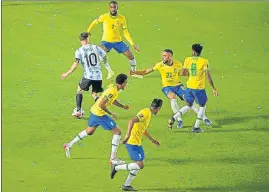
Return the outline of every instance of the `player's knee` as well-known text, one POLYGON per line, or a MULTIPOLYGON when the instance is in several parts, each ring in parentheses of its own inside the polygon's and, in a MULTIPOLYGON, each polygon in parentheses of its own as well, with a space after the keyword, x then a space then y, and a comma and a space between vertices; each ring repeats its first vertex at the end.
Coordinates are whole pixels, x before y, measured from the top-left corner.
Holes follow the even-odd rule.
POLYGON ((168 94, 167 96, 170 100, 175 99, 176 99, 176 96, 172 93, 168 94))
POLYGON ((141 170, 142 169, 144 168, 144 163, 143 162, 139 162, 137 163, 141 170))
POLYGON ((117 127, 113 129, 112 132, 116 135, 121 135, 121 130, 117 127))
POLYGON ((79 89, 77 90, 77 94, 83 94, 83 90, 79 89))
POLYGON ((199 104, 200 107, 205 107, 205 104, 199 104))
POLYGON ((87 128, 86 131, 87 135, 93 135, 95 131, 95 129, 93 129, 87 128))

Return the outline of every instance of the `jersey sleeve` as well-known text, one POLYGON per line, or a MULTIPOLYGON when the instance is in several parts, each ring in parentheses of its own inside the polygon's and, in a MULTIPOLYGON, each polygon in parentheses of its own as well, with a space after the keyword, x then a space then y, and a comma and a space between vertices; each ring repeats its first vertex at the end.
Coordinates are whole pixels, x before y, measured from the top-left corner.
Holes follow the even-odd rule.
POLYGON ((205 59, 204 68, 203 66, 204 71, 209 70, 209 63, 207 59, 205 59))
POLYGON ((146 121, 149 115, 148 111, 146 110, 142 110, 138 112, 137 117, 140 123, 141 122, 146 121))
POLYGON ((77 50, 76 49, 75 56, 75 61, 80 62, 81 58, 81 55, 79 51, 77 50))
POLYGON ((189 69, 189 58, 186 58, 184 61, 183 69, 189 69))
POLYGON ((116 94, 114 89, 111 85, 111 87, 108 87, 104 93, 106 98, 110 101, 111 99, 112 101, 112 99, 116 94))
POLYGON ((161 63, 156 63, 158 64, 154 64, 156 65, 152 68, 154 71, 159 70, 161 65, 159 64, 161 63))
POLYGON ((102 58, 106 56, 106 52, 101 48, 102 47, 96 46, 96 48, 98 56, 102 57, 102 58))
POLYGON ((96 19, 99 24, 104 22, 105 20, 105 14, 104 14, 100 16, 96 19))
POLYGON ((122 22, 122 30, 123 30, 127 29, 127 24, 126 19, 127 18, 123 17, 122 22))

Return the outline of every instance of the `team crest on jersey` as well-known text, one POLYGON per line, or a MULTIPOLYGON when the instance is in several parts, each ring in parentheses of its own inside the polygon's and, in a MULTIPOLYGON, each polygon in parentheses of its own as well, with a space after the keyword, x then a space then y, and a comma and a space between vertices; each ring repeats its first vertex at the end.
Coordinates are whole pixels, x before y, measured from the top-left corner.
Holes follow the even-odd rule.
POLYGON ((177 68, 175 68, 174 71, 176 74, 178 72, 177 68))
POLYGON ((143 114, 139 114, 138 116, 139 118, 143 118, 145 116, 143 114))
POLYGON ((117 24, 118 25, 120 25, 120 21, 118 19, 117 24))

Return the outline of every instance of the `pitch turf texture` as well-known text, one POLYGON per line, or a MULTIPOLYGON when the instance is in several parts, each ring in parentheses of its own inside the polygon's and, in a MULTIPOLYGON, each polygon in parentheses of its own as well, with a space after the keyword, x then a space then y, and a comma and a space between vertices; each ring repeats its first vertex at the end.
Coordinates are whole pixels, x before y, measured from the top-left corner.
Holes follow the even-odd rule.
MULTIPOLYGON (((166 47, 174 50, 174 59, 182 60, 191 53, 191 43, 199 42, 204 45, 203 56, 209 59, 214 82, 220 94, 219 98, 213 97, 211 89, 207 86, 208 101, 206 114, 213 122, 213 126, 207 129, 203 123, 204 134, 192 134, 191 130, 196 117, 195 112, 188 112, 184 117, 184 129, 167 130, 167 120, 172 114, 169 101, 161 93, 161 82, 158 71, 142 79, 129 78, 127 89, 120 94, 120 102, 131 105, 131 111, 126 111, 112 107, 119 116, 117 122, 125 136, 128 120, 142 108, 147 107, 154 97, 164 98, 164 105, 159 115, 153 117, 148 130, 162 145, 158 148, 145 138, 143 144, 146 156, 145 167, 133 182, 133 186, 142 191, 269 191, 269 163, 268 106, 269 86, 268 76, 269 44, 269 4, 265 2, 120 2, 120 12, 127 17, 127 23, 133 38, 141 49, 141 54, 135 54, 139 69, 147 68, 160 60, 160 52, 166 47)), ((90 108, 93 103, 89 93, 84 94, 83 106, 86 112, 85 120, 76 120, 71 117, 71 113, 75 106, 75 96, 77 85, 82 73, 81 67, 65 80, 60 80, 61 73, 67 71, 73 62, 75 49, 79 47, 78 34, 86 30, 90 22, 99 15, 107 11, 107 3, 77 2, 3 2, 2 7, 2 129, 2 191, 7 192, 38 192, 42 191, 61 192, 102 191, 107 192, 119 191, 129 172, 118 172, 114 180, 109 179, 110 166, 108 164, 111 146, 111 133, 99 128, 96 133, 73 147, 72 152, 72 159, 66 159, 62 144, 69 141, 86 127, 90 108)), ((113 51, 109 54, 109 62, 117 74, 129 72, 129 64, 123 56, 113 51)), ((92 42, 99 45, 101 38, 101 24, 92 30, 92 42)), ((125 147, 121 145, 117 156, 125 160, 130 160, 125 147)), ((104 85, 109 85, 110 81, 104 79, 104 85)), ((104 69, 104 78, 108 74, 104 69)), ((187 78, 181 78, 185 84, 187 78)), ((184 104, 179 101, 180 107, 184 104)))

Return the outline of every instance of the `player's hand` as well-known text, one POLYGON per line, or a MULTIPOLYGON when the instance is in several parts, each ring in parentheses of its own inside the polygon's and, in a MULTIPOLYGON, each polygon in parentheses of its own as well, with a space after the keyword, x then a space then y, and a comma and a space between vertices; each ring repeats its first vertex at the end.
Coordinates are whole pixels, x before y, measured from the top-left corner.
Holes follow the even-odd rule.
POLYGON ((117 116, 114 112, 113 114, 112 112, 111 117, 116 120, 117 118, 117 116))
POLYGON ((160 146, 160 144, 157 140, 153 139, 152 142, 153 143, 158 146, 160 146))
POLYGON ((127 105, 126 105, 122 107, 124 108, 122 109, 129 110, 130 107, 127 105))
POLYGON ((125 138, 124 139, 121 143, 124 144, 126 144, 128 141, 130 137, 130 136, 126 134, 125 138))
POLYGON ((133 47, 136 51, 137 52, 139 53, 140 52, 139 48, 135 45, 133 45, 133 47))
POLYGON ((63 73, 61 76, 61 78, 62 80, 66 78, 68 75, 67 73, 63 73))
POLYGON ((218 96, 218 93, 216 89, 213 89, 213 94, 214 96, 218 96))

